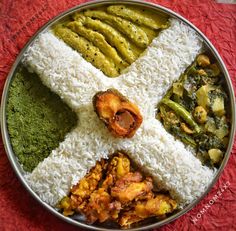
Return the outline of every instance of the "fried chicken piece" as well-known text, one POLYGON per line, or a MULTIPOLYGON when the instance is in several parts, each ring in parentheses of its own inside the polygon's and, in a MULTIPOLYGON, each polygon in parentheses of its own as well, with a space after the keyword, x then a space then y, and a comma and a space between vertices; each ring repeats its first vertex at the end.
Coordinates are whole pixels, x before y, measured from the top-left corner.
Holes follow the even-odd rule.
POLYGON ((135 212, 134 210, 130 210, 128 211, 123 213, 121 217, 120 218, 119 220, 118 218, 118 224, 122 227, 129 228, 130 226, 131 225, 135 223, 143 220, 144 218, 139 217, 135 212))
POLYGON ((156 195, 156 197, 147 201, 148 202, 143 202, 137 203, 136 207, 135 205, 135 210, 138 215, 139 216, 144 218, 148 216, 148 217, 153 216, 161 216, 168 213, 173 212, 173 210, 177 208, 177 203, 172 199, 168 196, 163 194, 158 194, 160 195, 156 195))
POLYGON ((150 194, 153 187, 152 179, 148 176, 143 182, 141 173, 137 172, 130 172, 118 180, 115 184, 115 186, 111 188, 111 196, 115 198, 123 204, 121 205, 126 205, 130 203, 130 202, 134 200, 136 201, 140 199, 145 199, 147 195, 149 199, 151 194, 150 194))
POLYGON ((113 220, 117 220, 119 215, 119 213, 122 208, 121 203, 118 201, 114 201, 108 192, 103 188, 99 188, 99 189, 93 192, 90 197, 88 202, 85 206, 82 211, 83 213, 86 217, 87 222, 91 224, 97 221, 98 220, 99 222, 103 222, 109 219, 113 220))
POLYGON ((114 200, 108 192, 108 188, 112 183, 113 185, 113 178, 111 174, 109 174, 106 178, 102 184, 101 188, 100 188, 92 193, 90 197, 88 202, 80 205, 80 211, 86 216, 88 224, 89 223, 93 223, 98 220, 101 222, 103 222, 109 219, 116 220, 117 220, 121 209, 122 209, 121 203, 118 201, 114 200))
POLYGON ((71 207, 81 212, 86 216, 89 223, 93 223, 97 220, 103 222, 108 219, 117 219, 119 213, 121 209, 121 203, 118 201, 112 201, 111 197, 107 191, 114 183, 118 179, 126 174, 130 171, 130 162, 127 156, 119 152, 116 156, 114 156, 108 166, 106 177, 101 186, 98 190, 94 191, 96 188, 101 178, 101 174, 104 164, 97 164, 94 169, 91 170, 88 175, 81 180, 78 185, 74 186, 71 191, 72 193, 70 200, 71 200, 71 207), (84 200, 88 198, 88 201, 84 200))
POLYGON ((133 209, 126 212, 125 212, 119 220, 119 224, 122 226, 127 226, 127 227, 134 223, 142 220, 146 218, 155 216, 160 217, 172 212, 177 208, 177 203, 167 195, 160 194, 153 198, 146 201, 138 201, 134 208, 133 209))
POLYGON ((127 227, 134 223, 142 220, 146 218, 156 216, 160 218, 173 211, 177 206, 176 202, 168 196, 161 194, 155 196, 153 190, 153 183, 151 177, 146 177, 145 180, 140 172, 131 172, 131 164, 129 158, 124 154, 118 151, 109 163, 104 160, 97 162, 95 167, 93 167, 87 175, 76 185, 72 187, 70 195, 62 199, 59 207, 62 209, 65 216, 69 216, 74 214, 74 212, 79 212, 85 215, 87 222, 91 224, 97 221, 104 222, 108 220, 112 220, 118 222, 123 227, 127 227), (107 169, 105 179, 103 182, 103 170, 107 169))

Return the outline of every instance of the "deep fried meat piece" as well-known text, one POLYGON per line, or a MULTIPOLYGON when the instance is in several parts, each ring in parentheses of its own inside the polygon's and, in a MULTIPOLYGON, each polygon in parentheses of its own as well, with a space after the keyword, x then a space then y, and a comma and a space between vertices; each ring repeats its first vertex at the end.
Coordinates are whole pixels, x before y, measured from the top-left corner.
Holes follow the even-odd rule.
POLYGON ((177 207, 177 203, 168 196, 166 195, 160 194, 153 198, 146 201, 138 201, 134 208, 124 213, 123 214, 119 220, 119 224, 122 226, 127 226, 127 227, 134 223, 142 220, 146 218, 155 216, 160 217, 169 213, 173 212, 177 207))
POLYGON ((99 92, 93 97, 93 101, 94 109, 98 116, 106 125, 111 132, 115 137, 128 138, 132 137, 140 126, 142 122, 142 116, 137 106, 124 97, 121 93, 114 89, 108 89, 107 91, 99 92))
POLYGON ((116 182, 116 180, 129 173, 130 169, 130 162, 127 156, 119 152, 112 159, 108 165, 108 169, 106 175, 106 177, 101 186, 98 190, 94 191, 90 197, 89 202, 84 204, 81 204, 79 208, 86 216, 89 223, 94 223, 97 219, 102 222, 108 219, 116 220, 122 207, 120 202, 115 200, 111 199, 108 193, 108 189, 116 182), (96 206, 100 203, 101 207, 96 206))
POLYGON ((140 217, 135 213, 135 211, 134 210, 130 210, 126 212, 122 214, 122 215, 118 220, 118 222, 120 226, 128 228, 131 224, 138 222, 144 219, 140 217))
POLYGON ((98 220, 99 222, 103 222, 109 219, 112 220, 117 220, 118 218, 119 213, 122 208, 121 203, 118 201, 114 201, 108 192, 103 188, 99 188, 99 189, 93 192, 90 197, 88 202, 84 208, 82 212, 86 216, 87 222, 91 224, 98 220))
POLYGON ((148 176, 143 182, 141 173, 137 172, 131 172, 121 178, 116 182, 114 187, 111 188, 111 193, 112 197, 116 198, 116 200, 120 201, 123 205, 127 204, 134 200, 145 199, 147 195, 149 199, 150 193, 153 187, 152 179, 148 176))
POLYGON ((138 215, 139 216, 143 218, 149 217, 152 216, 161 216, 168 213, 172 212, 177 207, 177 203, 167 195, 159 194, 160 195, 156 195, 156 197, 145 202, 140 202, 135 206, 135 210, 138 215))

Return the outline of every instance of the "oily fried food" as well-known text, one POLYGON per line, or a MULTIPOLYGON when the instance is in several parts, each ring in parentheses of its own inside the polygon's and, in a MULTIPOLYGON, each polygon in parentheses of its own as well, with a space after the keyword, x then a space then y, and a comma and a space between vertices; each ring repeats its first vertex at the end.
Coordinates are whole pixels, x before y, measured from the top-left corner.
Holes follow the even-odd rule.
POLYGON ((121 202, 114 200, 113 199, 110 194, 106 191, 106 189, 102 187, 92 193, 87 204, 84 208, 82 212, 86 217, 88 223, 93 223, 98 220, 100 222, 104 222, 109 219, 112 220, 116 220, 118 217, 120 210, 122 209, 121 202))
POLYGON ((83 210, 83 212, 86 217, 88 223, 93 223, 98 220, 100 221, 98 222, 103 222, 107 220, 110 216, 109 207, 109 205, 111 201, 111 197, 108 193, 104 188, 99 188, 99 189, 95 191, 92 193, 86 206, 83 210))
POLYGON ((130 172, 130 161, 128 157, 122 153, 120 152, 118 152, 118 154, 112 158, 111 162, 108 165, 108 174, 110 174, 112 175, 114 179, 119 179, 124 176, 128 173, 130 172))
POLYGON ((168 196, 166 195, 160 194, 153 198, 152 198, 146 201, 138 201, 134 208, 128 211, 123 214, 118 223, 122 226, 129 226, 134 223, 142 220, 146 218, 155 216, 160 217, 169 213, 173 212, 177 207, 177 203, 168 196))
POLYGON ((136 131, 141 125, 143 119, 141 114, 137 106, 129 101, 129 100, 116 90, 114 89, 107 89, 109 90, 96 93, 94 97, 93 96, 93 101, 94 109, 98 116, 106 125, 111 132, 115 137, 125 138, 129 138, 133 137, 136 131))
POLYGON ((104 159, 101 161, 96 163, 96 164, 85 177, 81 179, 79 183, 73 186, 71 190, 71 197, 64 197, 61 202, 59 206, 60 208, 64 210, 63 213, 65 215, 72 215, 74 212, 71 211, 75 210, 79 211, 83 209, 84 205, 84 200, 90 197, 90 194, 96 189, 98 184, 102 177, 102 173, 105 168, 106 170, 107 164, 104 159))
POLYGON ((120 152, 119 152, 115 154, 115 155, 111 160, 108 165, 107 170, 106 177, 102 184, 102 188, 104 188, 107 190, 112 186, 113 186, 116 181, 130 172, 130 161, 128 157, 122 153, 120 152))
POLYGON ((59 206, 63 211, 63 215, 68 216, 72 215, 76 212, 82 213, 86 218, 87 223, 102 222, 110 220, 115 221, 123 227, 127 227, 134 223, 153 216, 162 217, 169 213, 173 212, 177 208, 177 203, 167 195, 161 194, 156 194, 153 190, 153 182, 151 177, 146 177, 139 171, 134 171, 129 158, 121 152, 116 152, 110 160, 104 160, 97 162, 95 167, 91 169, 89 173, 76 185, 71 188, 70 195, 62 199, 59 206))
POLYGON ((134 200, 136 201, 140 199, 140 198, 145 199, 146 197, 150 197, 150 194, 153 187, 152 179, 148 176, 143 182, 142 180, 142 176, 140 172, 130 172, 117 181, 115 185, 111 190, 111 194, 115 199, 119 201, 123 204, 128 204, 134 200))

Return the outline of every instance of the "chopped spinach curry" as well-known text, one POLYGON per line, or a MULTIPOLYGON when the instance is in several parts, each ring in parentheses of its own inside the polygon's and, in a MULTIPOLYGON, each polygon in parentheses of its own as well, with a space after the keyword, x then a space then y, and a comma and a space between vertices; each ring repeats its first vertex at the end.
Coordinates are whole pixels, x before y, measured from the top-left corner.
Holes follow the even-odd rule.
POLYGON ((221 162, 228 144, 228 137, 230 129, 229 110, 228 112, 227 105, 228 97, 223 87, 224 86, 222 73, 221 73, 217 63, 212 62, 208 56, 204 54, 200 54, 191 66, 180 76, 179 80, 172 85, 158 106, 157 118, 162 122, 167 131, 168 131, 188 145, 189 145, 196 149, 198 158, 205 164, 218 166, 221 162))
POLYGON ((22 165, 24 170, 31 172, 38 164, 40 162, 50 154, 52 150, 58 147, 59 142, 63 141, 65 136, 75 125, 77 121, 76 114, 72 112, 70 108, 65 104, 61 100, 57 95, 53 93, 45 86, 41 82, 37 75, 29 72, 24 67, 20 67, 14 77, 9 90, 9 96, 7 106, 7 117, 8 129, 12 145, 14 152, 22 165))

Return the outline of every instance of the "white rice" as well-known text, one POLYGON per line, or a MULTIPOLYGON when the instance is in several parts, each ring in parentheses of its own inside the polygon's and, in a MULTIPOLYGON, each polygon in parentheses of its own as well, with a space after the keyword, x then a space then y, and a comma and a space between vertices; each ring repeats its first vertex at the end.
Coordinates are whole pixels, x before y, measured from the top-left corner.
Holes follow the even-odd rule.
POLYGON ((143 55, 135 62, 119 77, 114 79, 108 78, 100 71, 82 58, 79 54, 49 32, 40 35, 28 51, 24 59, 25 65, 38 74, 44 83, 61 97, 78 115, 78 125, 65 139, 58 148, 52 151, 51 155, 38 165, 31 174, 25 176, 29 184, 42 200, 53 206, 64 196, 68 193, 72 185, 77 183, 96 162, 102 158, 106 158, 116 150, 126 150, 130 156, 150 174, 151 173, 160 187, 169 190, 172 196, 183 206, 189 203, 201 195, 213 178, 214 171, 202 165, 200 161, 178 141, 171 135, 167 133, 159 121, 155 119, 155 107, 167 90, 172 84, 194 59, 201 50, 202 43, 193 30, 177 20, 171 19, 171 27, 161 32, 159 36, 155 38, 143 55), (143 123, 132 139, 121 139, 113 138, 93 111, 92 98, 95 93, 109 88, 116 88, 139 106, 144 118, 143 123))

